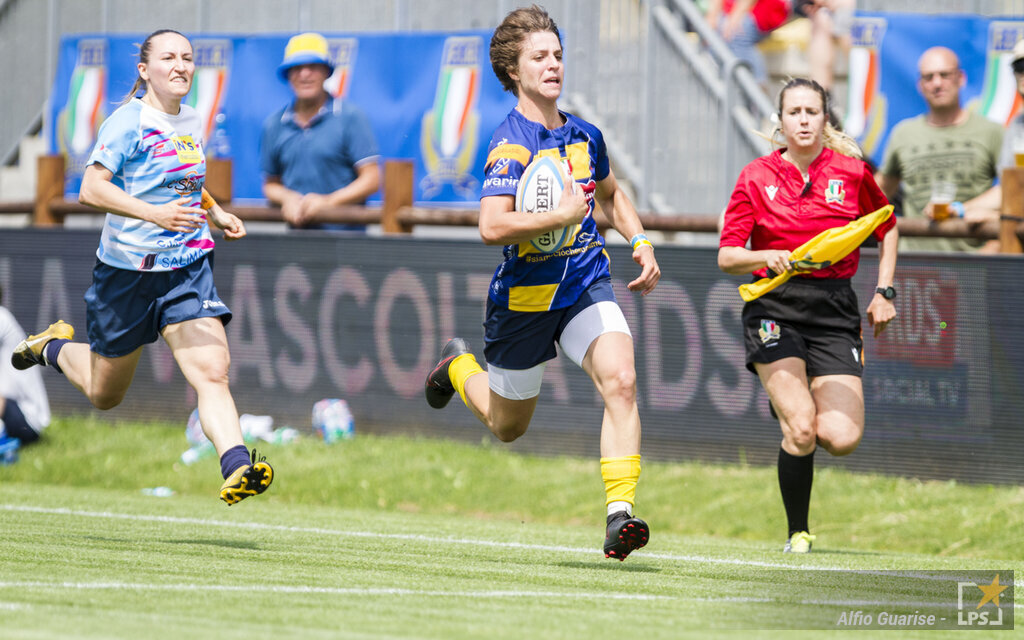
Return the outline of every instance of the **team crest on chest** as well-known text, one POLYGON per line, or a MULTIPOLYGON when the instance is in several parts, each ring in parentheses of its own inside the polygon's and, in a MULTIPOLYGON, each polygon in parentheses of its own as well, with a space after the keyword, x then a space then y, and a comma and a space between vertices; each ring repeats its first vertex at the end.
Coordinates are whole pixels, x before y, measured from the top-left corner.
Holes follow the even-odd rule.
POLYGON ((842 204, 845 198, 844 181, 840 179, 830 179, 825 193, 826 200, 826 204, 831 204, 835 203, 842 204))

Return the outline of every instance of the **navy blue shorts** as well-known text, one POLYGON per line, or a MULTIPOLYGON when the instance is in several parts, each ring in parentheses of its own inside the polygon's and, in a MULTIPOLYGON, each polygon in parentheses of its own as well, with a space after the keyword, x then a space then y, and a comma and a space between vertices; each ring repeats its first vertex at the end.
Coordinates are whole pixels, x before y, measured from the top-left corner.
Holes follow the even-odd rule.
POLYGON ((12 399, 6 399, 2 416, 0 416, 4 423, 4 429, 7 436, 19 439, 22 445, 28 444, 39 440, 40 434, 31 427, 28 422, 16 401, 12 399))
POLYGON ((610 278, 601 278, 592 283, 573 305, 561 309, 537 312, 517 312, 495 304, 488 297, 484 325, 484 353, 486 362, 505 369, 520 370, 529 369, 558 356, 555 345, 568 323, 585 309, 599 302, 607 301, 616 302, 610 278))
POLYGON ((87 306, 87 330, 91 351, 105 357, 121 357, 131 353, 141 346, 155 342, 166 325, 204 317, 220 317, 225 326, 230 320, 231 312, 217 294, 212 275, 213 252, 180 269, 160 272, 134 271, 112 267, 98 261, 93 271, 93 283, 84 296, 87 306))
POLYGON ((746 304, 742 313, 746 351, 746 367, 756 373, 753 363, 769 363, 787 357, 796 357, 805 361, 807 376, 811 378, 826 375, 847 375, 862 376, 864 364, 860 314, 857 297, 848 280, 799 278, 793 278, 774 290, 746 304))

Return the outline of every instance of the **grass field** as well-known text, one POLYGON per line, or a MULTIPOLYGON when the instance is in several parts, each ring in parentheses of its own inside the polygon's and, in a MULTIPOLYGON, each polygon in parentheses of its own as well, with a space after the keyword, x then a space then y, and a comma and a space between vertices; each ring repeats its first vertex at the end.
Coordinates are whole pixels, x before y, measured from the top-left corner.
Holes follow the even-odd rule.
MULTIPOLYGON (((948 603, 948 581, 925 578, 924 570, 1021 570, 1024 553, 1024 491, 1018 488, 929 483, 824 470, 816 476, 811 525, 818 537, 813 554, 801 558, 780 554, 784 526, 773 469, 645 463, 637 511, 652 525, 652 544, 622 563, 604 559, 599 550, 603 533, 602 492, 596 460, 516 456, 495 445, 364 435, 330 447, 311 438, 290 445, 264 448, 278 475, 269 493, 228 508, 215 497, 220 482, 216 461, 208 458, 188 468, 176 462, 186 444, 181 426, 124 424, 115 427, 89 419, 57 421, 44 443, 24 451, 20 463, 0 470, 0 638, 137 638, 141 636, 197 638, 570 638, 791 637, 800 628, 804 637, 844 636, 850 631, 825 631, 845 610, 900 606, 926 612, 948 603), (142 495, 141 488, 167 485, 177 492, 168 499, 142 495)), ((857 636, 941 638, 960 631, 857 631, 857 636)))

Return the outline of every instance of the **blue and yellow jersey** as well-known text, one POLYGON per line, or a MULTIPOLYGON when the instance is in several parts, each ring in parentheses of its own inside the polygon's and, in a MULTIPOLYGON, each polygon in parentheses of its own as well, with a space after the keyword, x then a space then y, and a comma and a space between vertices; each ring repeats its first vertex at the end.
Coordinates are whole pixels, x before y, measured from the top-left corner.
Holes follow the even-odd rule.
POLYGON ((586 193, 590 211, 563 248, 550 254, 539 252, 528 243, 504 246, 504 259, 495 272, 489 291, 490 300, 513 311, 534 312, 563 308, 572 305, 595 279, 610 276, 609 260, 593 217, 595 184, 609 175, 609 162, 602 134, 595 126, 568 113, 562 113, 566 120, 562 127, 550 130, 513 110, 495 131, 489 148, 481 197, 504 195, 515 197, 520 177, 531 161, 538 156, 567 157, 576 183, 586 193))

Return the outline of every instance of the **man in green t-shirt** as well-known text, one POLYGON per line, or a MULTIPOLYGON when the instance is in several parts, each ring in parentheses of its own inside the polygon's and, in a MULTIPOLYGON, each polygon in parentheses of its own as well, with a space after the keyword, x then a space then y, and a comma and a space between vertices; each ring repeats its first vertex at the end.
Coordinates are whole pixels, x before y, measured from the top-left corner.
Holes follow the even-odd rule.
MULTIPOLYGON (((994 201, 990 189, 995 183, 999 171, 998 163, 1003 136, 1002 126, 960 106, 960 91, 967 81, 955 52, 945 47, 933 47, 924 52, 918 61, 919 75, 918 86, 929 108, 925 114, 899 122, 892 131, 877 178, 878 184, 891 200, 903 182, 903 213, 908 218, 937 218, 932 200, 933 186, 943 183, 951 183, 953 202, 947 207, 952 216, 977 224, 998 218, 1000 202, 994 201)), ((978 251, 985 241, 971 238, 931 238, 902 236, 899 250, 942 251, 978 251)))

